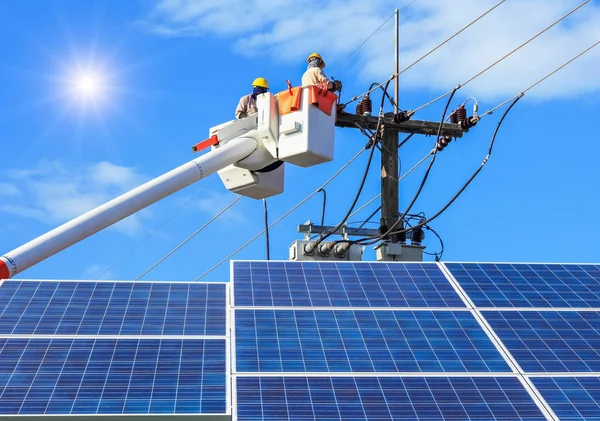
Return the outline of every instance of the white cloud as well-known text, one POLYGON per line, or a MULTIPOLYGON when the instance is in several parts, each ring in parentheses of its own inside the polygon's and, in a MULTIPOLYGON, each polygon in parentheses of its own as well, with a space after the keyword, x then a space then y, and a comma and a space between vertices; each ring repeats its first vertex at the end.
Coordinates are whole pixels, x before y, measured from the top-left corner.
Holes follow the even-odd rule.
POLYGON ((21 192, 15 185, 3 182, 0 182, 0 196, 17 196, 21 194, 21 192))
MULTIPOLYGON (((18 197, 12 197, 10 203, 3 203, 0 207, 0 212, 6 213, 25 218, 35 219, 45 223, 54 225, 68 221, 112 199, 144 182, 145 178, 133 168, 119 166, 106 162, 101 162, 78 168, 68 167, 58 161, 43 161, 38 166, 24 170, 13 170, 5 172, 11 181, 17 182, 24 192, 18 197)), ((139 214, 129 217, 113 225, 113 229, 132 235, 139 233, 142 228, 139 214)))
MULTIPOLYGON (((228 193, 221 193, 208 190, 203 192, 201 197, 198 201, 198 208, 202 211, 210 215, 211 217, 214 216, 224 208, 236 198, 235 194, 228 193)), ((217 222, 225 223, 229 225, 233 224, 237 225, 249 222, 242 210, 236 209, 236 203, 226 211, 218 218, 217 222)))
MULTIPOLYGON (((330 0, 321 2, 304 0, 249 1, 227 0, 159 0, 144 22, 147 28, 159 34, 171 36, 218 36, 231 39, 235 52, 254 57, 270 57, 279 61, 299 62, 311 51, 320 51, 328 62, 327 73, 342 79, 335 64, 343 60, 371 34, 401 3, 389 0, 330 0)), ((580 1, 554 0, 507 1, 464 32, 401 76, 401 89, 446 91, 465 81, 531 37, 575 7, 580 1)), ((483 98, 496 99, 514 95, 600 39, 600 26, 596 24, 600 15, 600 6, 591 2, 462 90, 483 98)), ((401 57, 402 69, 496 4, 497 0, 470 0, 452 1, 420 0, 402 11, 400 21, 401 57)), ((600 90, 600 79, 596 76, 600 61, 600 46, 531 91, 528 96, 540 98, 563 97, 600 90)), ((349 78, 352 71, 364 83, 386 79, 393 72, 393 19, 348 61, 343 77, 349 78)))

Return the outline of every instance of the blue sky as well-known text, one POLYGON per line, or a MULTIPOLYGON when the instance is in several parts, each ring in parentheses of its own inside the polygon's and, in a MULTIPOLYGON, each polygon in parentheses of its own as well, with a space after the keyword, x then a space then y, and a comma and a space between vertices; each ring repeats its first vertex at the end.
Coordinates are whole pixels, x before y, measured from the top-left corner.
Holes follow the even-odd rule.
MULTIPOLYGON (((0 11, 0 93, 0 254, 11 250, 95 206, 196 157, 190 146, 207 137, 208 128, 231 119, 239 97, 250 92, 252 79, 265 76, 275 92, 284 89, 286 78, 298 85, 309 53, 319 51, 327 61, 326 73, 344 82, 342 101, 365 91, 372 82, 385 80, 393 71, 393 19, 356 52, 351 54, 388 16, 408 2, 311 1, 243 2, 231 0, 45 1, 5 1, 0 11), (100 96, 84 99, 73 94, 73 82, 82 73, 95 73, 101 80, 100 96)), ((444 261, 597 262, 600 227, 597 216, 600 200, 594 128, 598 112, 600 47, 527 93, 508 116, 499 133, 493 155, 483 171, 456 202, 431 225, 445 242, 444 261)), ((19 274, 19 278, 76 279, 134 279, 235 198, 214 175, 19 274)), ((532 0, 506 3, 400 77, 400 106, 414 109, 463 82, 576 6, 580 2, 532 0)), ((569 18, 456 93, 452 108, 475 94, 483 112, 514 95, 600 39, 598 2, 592 1, 569 18)), ((244 198, 218 220, 142 279, 154 280, 193 280, 263 229, 263 202, 244 198)), ((401 69, 497 3, 489 1, 444 2, 420 0, 401 11, 401 69)), ((430 177, 413 210, 432 216, 463 184, 484 158, 501 109, 439 154, 430 177)), ((307 170, 287 165, 284 194, 268 199, 270 220, 276 219, 314 190, 365 145, 365 138, 353 129, 336 129, 335 160, 307 170)), ((326 224, 335 224, 345 214, 360 181, 367 157, 366 152, 327 188, 326 224)), ((321 220, 321 195, 317 195, 271 230, 271 259, 287 259, 289 245, 301 236, 295 231, 298 223, 321 220)), ((402 169, 408 169, 433 147, 433 138, 415 137, 401 149, 402 169)), ((426 169, 424 164, 401 184, 401 210, 408 205, 426 169)), ((377 154, 359 205, 379 193, 379 158, 377 154)), ((263 236, 233 258, 265 259, 263 236)), ((415 114, 414 119, 438 121, 445 103, 441 101, 415 114)), ((227 262, 202 279, 219 281, 230 279, 227 262)), ((439 242, 431 234, 424 240, 428 251, 439 251, 439 242)), ((377 201, 352 219, 361 221, 379 205, 377 201)), ((364 257, 375 258, 370 248, 364 257)))

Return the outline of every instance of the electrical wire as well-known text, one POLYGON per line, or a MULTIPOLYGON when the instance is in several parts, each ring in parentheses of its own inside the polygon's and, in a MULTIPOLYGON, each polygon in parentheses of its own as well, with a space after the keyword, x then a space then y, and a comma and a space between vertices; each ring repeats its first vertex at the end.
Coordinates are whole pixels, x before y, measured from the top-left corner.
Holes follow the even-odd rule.
POLYGON ((350 101, 344 104, 344 107, 355 101, 369 94, 374 90, 387 83, 402 74, 427 57, 451 40, 470 27, 485 16, 490 13, 496 8, 507 0, 502 0, 496 4, 481 15, 454 34, 439 44, 431 50, 409 65, 397 73, 392 75, 387 81, 383 82, 375 87, 370 89, 364 93, 358 96, 353 97, 350 101))
POLYGON ((172 250, 160 259, 154 264, 141 274, 133 280, 136 281, 140 279, 145 275, 155 268, 179 249, 219 217, 242 198, 242 196, 239 196, 227 205, 207 222, 172 250))
POLYGON ((444 251, 444 243, 440 235, 432 228, 428 225, 424 225, 424 226, 427 230, 432 232, 438 239, 440 243, 441 248, 440 252, 433 252, 435 253, 423 251, 424 254, 435 256, 435 260, 439 262, 442 259, 444 251))
MULTIPOLYGON (((461 87, 466 85, 474 80, 525 46, 565 19, 590 1, 591 0, 586 0, 551 24, 508 53, 503 56, 499 59, 459 85, 461 87)), ((411 111, 412 114, 438 101, 451 93, 453 91, 449 91, 423 105, 418 107, 411 111)))
POLYGON ((486 115, 492 114, 496 110, 502 107, 518 97, 523 96, 527 92, 547 79, 571 63, 595 47, 600 44, 600 41, 598 41, 571 59, 564 63, 560 66, 548 74, 531 85, 520 93, 512 97, 482 114, 481 113, 480 118, 486 115))
POLYGON ((199 189, 199 191, 194 195, 167 218, 158 225, 136 244, 112 264, 105 269, 95 280, 99 280, 107 273, 125 259, 125 257, 131 254, 160 229, 176 216, 182 211, 197 198, 204 189, 199 189))
MULTIPOLYGON (((395 16, 396 12, 391 15, 374 30, 370 35, 341 62, 334 67, 335 71, 340 70, 351 57, 357 52, 377 33, 391 18, 395 16)), ((419 0, 413 0, 398 9, 398 13, 418 1, 419 0)))
POLYGON ((504 113, 497 126, 490 142, 488 153, 478 168, 456 194, 452 197, 448 203, 433 216, 410 228, 396 231, 392 234, 399 234, 411 231, 418 227, 421 227, 429 223, 434 220, 446 210, 463 192, 473 180, 478 175, 489 159, 491 155, 497 134, 507 114, 519 100, 523 96, 519 96, 513 101, 504 113))
POLYGON ((320 235, 319 238, 306 245, 305 247, 317 248, 316 247, 343 226, 350 216, 359 199, 365 184, 373 158, 376 145, 381 134, 380 131, 383 114, 383 109, 387 91, 390 81, 385 84, 384 93, 382 96, 378 121, 375 132, 375 136, 366 167, 361 181, 352 203, 346 214, 339 223, 331 229, 320 235))
POLYGON ((264 212, 265 235, 266 243, 266 260, 270 260, 270 246, 269 237, 268 220, 268 216, 267 203, 265 198, 263 198, 264 212))
MULTIPOLYGON (((432 148, 432 158, 423 178, 419 187, 416 193, 407 208, 405 212, 397 219, 395 223, 384 232, 376 241, 386 238, 402 221, 405 214, 406 216, 418 198, 427 180, 432 167, 435 161, 437 153, 437 147, 432 148)), ((440 135, 445 117, 450 104, 453 97, 455 93, 461 86, 457 86, 452 92, 447 102, 441 117, 437 135, 436 136, 436 142, 440 135)))
MULTIPOLYGON (((271 228, 285 218, 319 192, 319 190, 324 188, 363 153, 366 150, 361 149, 356 155, 347 162, 335 173, 317 189, 315 190, 289 210, 268 226, 271 228)), ((193 282, 196 282, 208 274, 242 250, 262 235, 265 231, 264 229, 257 234, 237 249, 214 265, 194 280, 193 282)))
POLYGON ((325 213, 326 207, 326 200, 327 198, 325 189, 322 188, 318 190, 323 193, 322 217, 321 215, 321 226, 325 225, 324 224, 325 213))

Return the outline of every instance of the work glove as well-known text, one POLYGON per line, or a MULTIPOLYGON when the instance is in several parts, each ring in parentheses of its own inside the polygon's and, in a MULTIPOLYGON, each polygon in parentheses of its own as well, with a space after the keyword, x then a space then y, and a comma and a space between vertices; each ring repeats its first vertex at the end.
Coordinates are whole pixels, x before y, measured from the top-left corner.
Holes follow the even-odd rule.
POLYGON ((342 82, 339 80, 335 80, 333 81, 334 87, 334 91, 341 91, 342 87, 342 82))

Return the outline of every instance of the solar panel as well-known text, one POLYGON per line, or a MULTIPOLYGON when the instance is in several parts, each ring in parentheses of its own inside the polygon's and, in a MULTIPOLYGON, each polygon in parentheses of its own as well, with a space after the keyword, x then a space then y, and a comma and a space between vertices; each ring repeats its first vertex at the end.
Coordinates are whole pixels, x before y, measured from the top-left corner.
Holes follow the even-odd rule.
POLYGON ((5 281, 0 288, 0 334, 134 335, 225 335, 226 285, 222 283, 175 283, 123 282, 21 281, 5 281))
POLYGON ((0 342, 0 413, 9 415, 42 414, 169 414, 208 413, 221 414, 226 412, 226 340, 172 339, 49 339, 30 338, 26 339, 2 338, 0 342))
POLYGON ((600 372, 600 312, 590 311, 484 311, 483 315, 507 348, 525 372, 600 372))
POLYGON ((317 310, 298 310, 238 309, 235 313, 235 326, 236 372, 466 372, 509 372, 508 365, 470 312, 463 311, 317 310))
POLYGON ((450 420, 517 420, 540 421, 546 419, 519 381, 513 377, 311 377, 244 377, 236 377, 237 420, 243 421, 274 420, 332 420, 336 419, 353 420, 450 420))
POLYGON ((375 263, 363 262, 359 263, 347 262, 253 262, 242 261, 232 263, 232 268, 234 283, 234 302, 236 306, 353 307, 363 307, 372 308, 381 307, 466 307, 436 263, 375 263))
POLYGON ((573 421, 578 420, 600 420, 600 377, 533 377, 532 380, 534 384, 551 407, 560 420, 569 420, 573 421))
POLYGON ((477 307, 550 307, 554 308, 563 307, 600 308, 600 265, 554 264, 459 263, 446 263, 445 265, 477 307))

